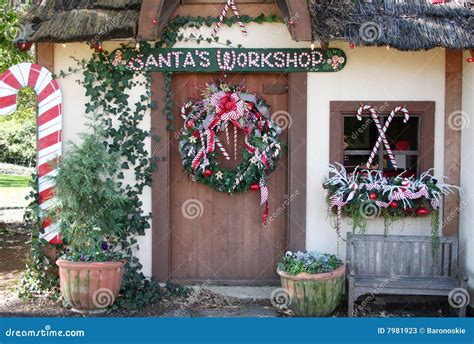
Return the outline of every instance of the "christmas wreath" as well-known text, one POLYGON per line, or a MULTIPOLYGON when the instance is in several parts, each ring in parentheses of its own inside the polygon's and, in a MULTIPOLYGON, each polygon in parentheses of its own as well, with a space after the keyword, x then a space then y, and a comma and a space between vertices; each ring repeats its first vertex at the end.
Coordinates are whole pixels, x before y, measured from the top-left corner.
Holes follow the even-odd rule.
POLYGON ((215 190, 231 194, 251 190, 255 191, 260 190, 261 198, 261 205, 265 205, 263 220, 265 225, 268 215, 268 190, 266 179, 269 173, 275 168, 277 160, 281 153, 282 146, 279 140, 280 128, 270 117, 270 108, 263 99, 254 94, 245 92, 245 85, 230 85, 220 82, 216 82, 205 87, 202 91, 202 96, 195 101, 184 104, 181 110, 181 114, 184 120, 184 124, 179 144, 179 149, 185 172, 191 175, 194 180, 209 186, 215 190), (220 166, 216 158, 220 154, 229 161, 231 157, 222 144, 219 134, 224 134, 228 145, 230 140, 229 130, 233 127, 233 158, 237 161, 237 139, 238 131, 242 131, 244 135, 244 149, 242 149, 242 161, 233 169, 227 169, 220 166))

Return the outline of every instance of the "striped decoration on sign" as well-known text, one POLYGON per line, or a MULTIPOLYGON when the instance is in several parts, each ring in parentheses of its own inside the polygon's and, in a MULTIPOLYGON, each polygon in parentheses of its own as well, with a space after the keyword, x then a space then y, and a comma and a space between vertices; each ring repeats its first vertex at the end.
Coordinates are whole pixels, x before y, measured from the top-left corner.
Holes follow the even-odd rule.
MULTIPOLYGON (((24 87, 31 87, 37 95, 37 164, 39 203, 42 211, 46 210, 51 206, 53 195, 54 184, 45 177, 54 175, 58 172, 56 166, 62 153, 62 95, 57 81, 53 79, 51 72, 43 66, 30 63, 22 63, 8 68, 0 77, 0 115, 7 115, 13 113, 17 107, 17 92, 24 87)), ((55 223, 46 218, 43 222, 43 232, 40 237, 48 242, 56 244, 61 242, 59 235, 59 223, 55 223)))

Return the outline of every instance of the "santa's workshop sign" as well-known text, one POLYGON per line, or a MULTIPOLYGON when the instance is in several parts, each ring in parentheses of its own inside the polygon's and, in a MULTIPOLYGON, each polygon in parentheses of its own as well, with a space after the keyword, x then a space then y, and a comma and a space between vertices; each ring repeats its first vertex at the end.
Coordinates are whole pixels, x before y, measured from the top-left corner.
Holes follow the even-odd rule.
POLYGON ((345 53, 341 50, 336 48, 323 49, 275 49, 213 48, 198 49, 188 48, 151 48, 143 51, 138 51, 134 49, 118 49, 111 53, 111 62, 116 68, 138 71, 175 72, 296 72, 336 72, 343 69, 347 61, 345 53))

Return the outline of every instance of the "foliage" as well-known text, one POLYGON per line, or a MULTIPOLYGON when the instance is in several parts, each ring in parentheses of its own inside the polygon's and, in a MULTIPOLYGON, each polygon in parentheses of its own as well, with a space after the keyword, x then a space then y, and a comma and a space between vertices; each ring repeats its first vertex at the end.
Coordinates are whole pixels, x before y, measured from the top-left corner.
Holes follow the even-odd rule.
POLYGON ((0 163, 0 174, 14 175, 19 176, 26 176, 31 177, 31 175, 34 171, 34 168, 27 167, 6 163, 0 163))
POLYGON ((27 187, 29 184, 30 178, 25 176, 18 176, 6 174, 0 174, 0 187, 27 187))
POLYGON ((34 120, 26 120, 23 122, 19 122, 13 119, 12 120, 0 122, 0 161, 25 166, 33 166, 35 161, 36 153, 36 124, 34 120))
POLYGON ((63 157, 57 174, 47 179, 55 183, 55 205, 48 215, 59 221, 63 241, 68 247, 68 251, 64 258, 74 261, 102 261, 115 260, 121 258, 116 249, 119 245, 119 238, 125 234, 128 220, 128 199, 122 192, 114 179, 119 170, 119 152, 109 153, 104 143, 103 133, 96 123, 93 123, 93 132, 82 135, 82 141, 80 145, 72 144, 67 154, 63 157))
MULTIPOLYGON (((434 217, 438 212, 442 196, 452 193, 457 187, 442 182, 430 175, 431 170, 421 173, 418 178, 403 176, 404 172, 393 178, 386 178, 380 170, 355 170, 352 174, 347 173, 344 167, 339 164, 339 168, 330 164, 331 176, 322 185, 327 191, 327 201, 330 211, 334 208, 341 209, 342 214, 352 218, 353 222, 353 230, 360 229, 363 234, 367 227, 367 221, 383 215, 385 223, 385 233, 389 224, 395 220, 411 216, 420 217, 426 216, 431 213, 434 217)), ((439 221, 432 221, 432 231, 433 235, 438 232, 439 221)), ((340 219, 336 229, 339 230, 340 219)))
POLYGON ((218 191, 231 194, 241 192, 248 191, 252 184, 263 185, 268 173, 274 169, 280 154, 282 146, 279 140, 280 127, 269 118, 270 109, 264 100, 253 94, 246 93, 245 85, 226 85, 220 80, 207 86, 202 91, 203 97, 190 104, 191 109, 186 115, 185 124, 180 137, 179 148, 183 166, 186 172, 192 175, 195 180, 209 186, 218 191), (218 147, 220 143, 219 134, 232 128, 242 130, 245 134, 245 147, 242 151, 243 161, 237 166, 231 170, 220 167, 216 158, 217 154, 223 154, 218 147), (218 106, 211 105, 213 101, 219 102, 218 106), (228 119, 224 118, 223 114, 227 114, 228 119))
POLYGON ((33 56, 31 52, 23 52, 18 50, 12 43, 15 38, 21 38, 25 33, 26 28, 19 23, 19 17, 25 8, 16 8, 6 1, 2 0, 0 3, 0 32, 2 33, 0 36, 0 72, 2 72, 12 65, 27 61, 33 61, 33 56))
POLYGON ((300 273, 308 273, 313 274, 331 272, 338 268, 342 265, 342 261, 334 255, 330 254, 324 254, 314 251, 301 251, 295 252, 287 251, 278 265, 279 269, 292 275, 296 275, 300 273))
POLYGON ((46 295, 54 299, 59 298, 59 285, 58 268, 52 259, 48 256, 48 252, 52 253, 56 250, 57 254, 61 255, 64 249, 64 245, 52 245, 39 238, 40 234, 41 222, 39 215, 40 210, 38 201, 39 199, 38 190, 37 175, 32 173, 30 185, 32 189, 28 197, 30 202, 24 217, 25 223, 31 230, 31 249, 27 258, 26 266, 26 270, 21 280, 18 290, 18 294, 21 299, 27 300, 46 295))

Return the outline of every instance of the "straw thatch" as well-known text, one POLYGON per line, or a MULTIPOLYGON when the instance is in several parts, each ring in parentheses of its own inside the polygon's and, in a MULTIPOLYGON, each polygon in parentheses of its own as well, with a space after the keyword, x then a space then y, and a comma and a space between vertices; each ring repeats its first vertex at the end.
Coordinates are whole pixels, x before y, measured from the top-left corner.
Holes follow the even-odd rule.
POLYGON ((328 42, 332 40, 343 40, 351 42, 357 45, 386 45, 401 50, 408 50, 412 51, 430 49, 436 47, 443 47, 453 49, 474 49, 474 12, 470 7, 469 3, 460 1, 443 4, 432 4, 430 0, 374 0, 370 2, 360 0, 356 1, 338 0, 310 0, 308 4, 312 18, 313 39, 328 42))
POLYGON ((141 0, 38 0, 20 20, 24 27, 32 28, 24 32, 23 37, 18 37, 16 40, 38 42, 48 41, 53 42, 68 42, 75 41, 104 40, 116 38, 127 38, 136 36, 141 0))

